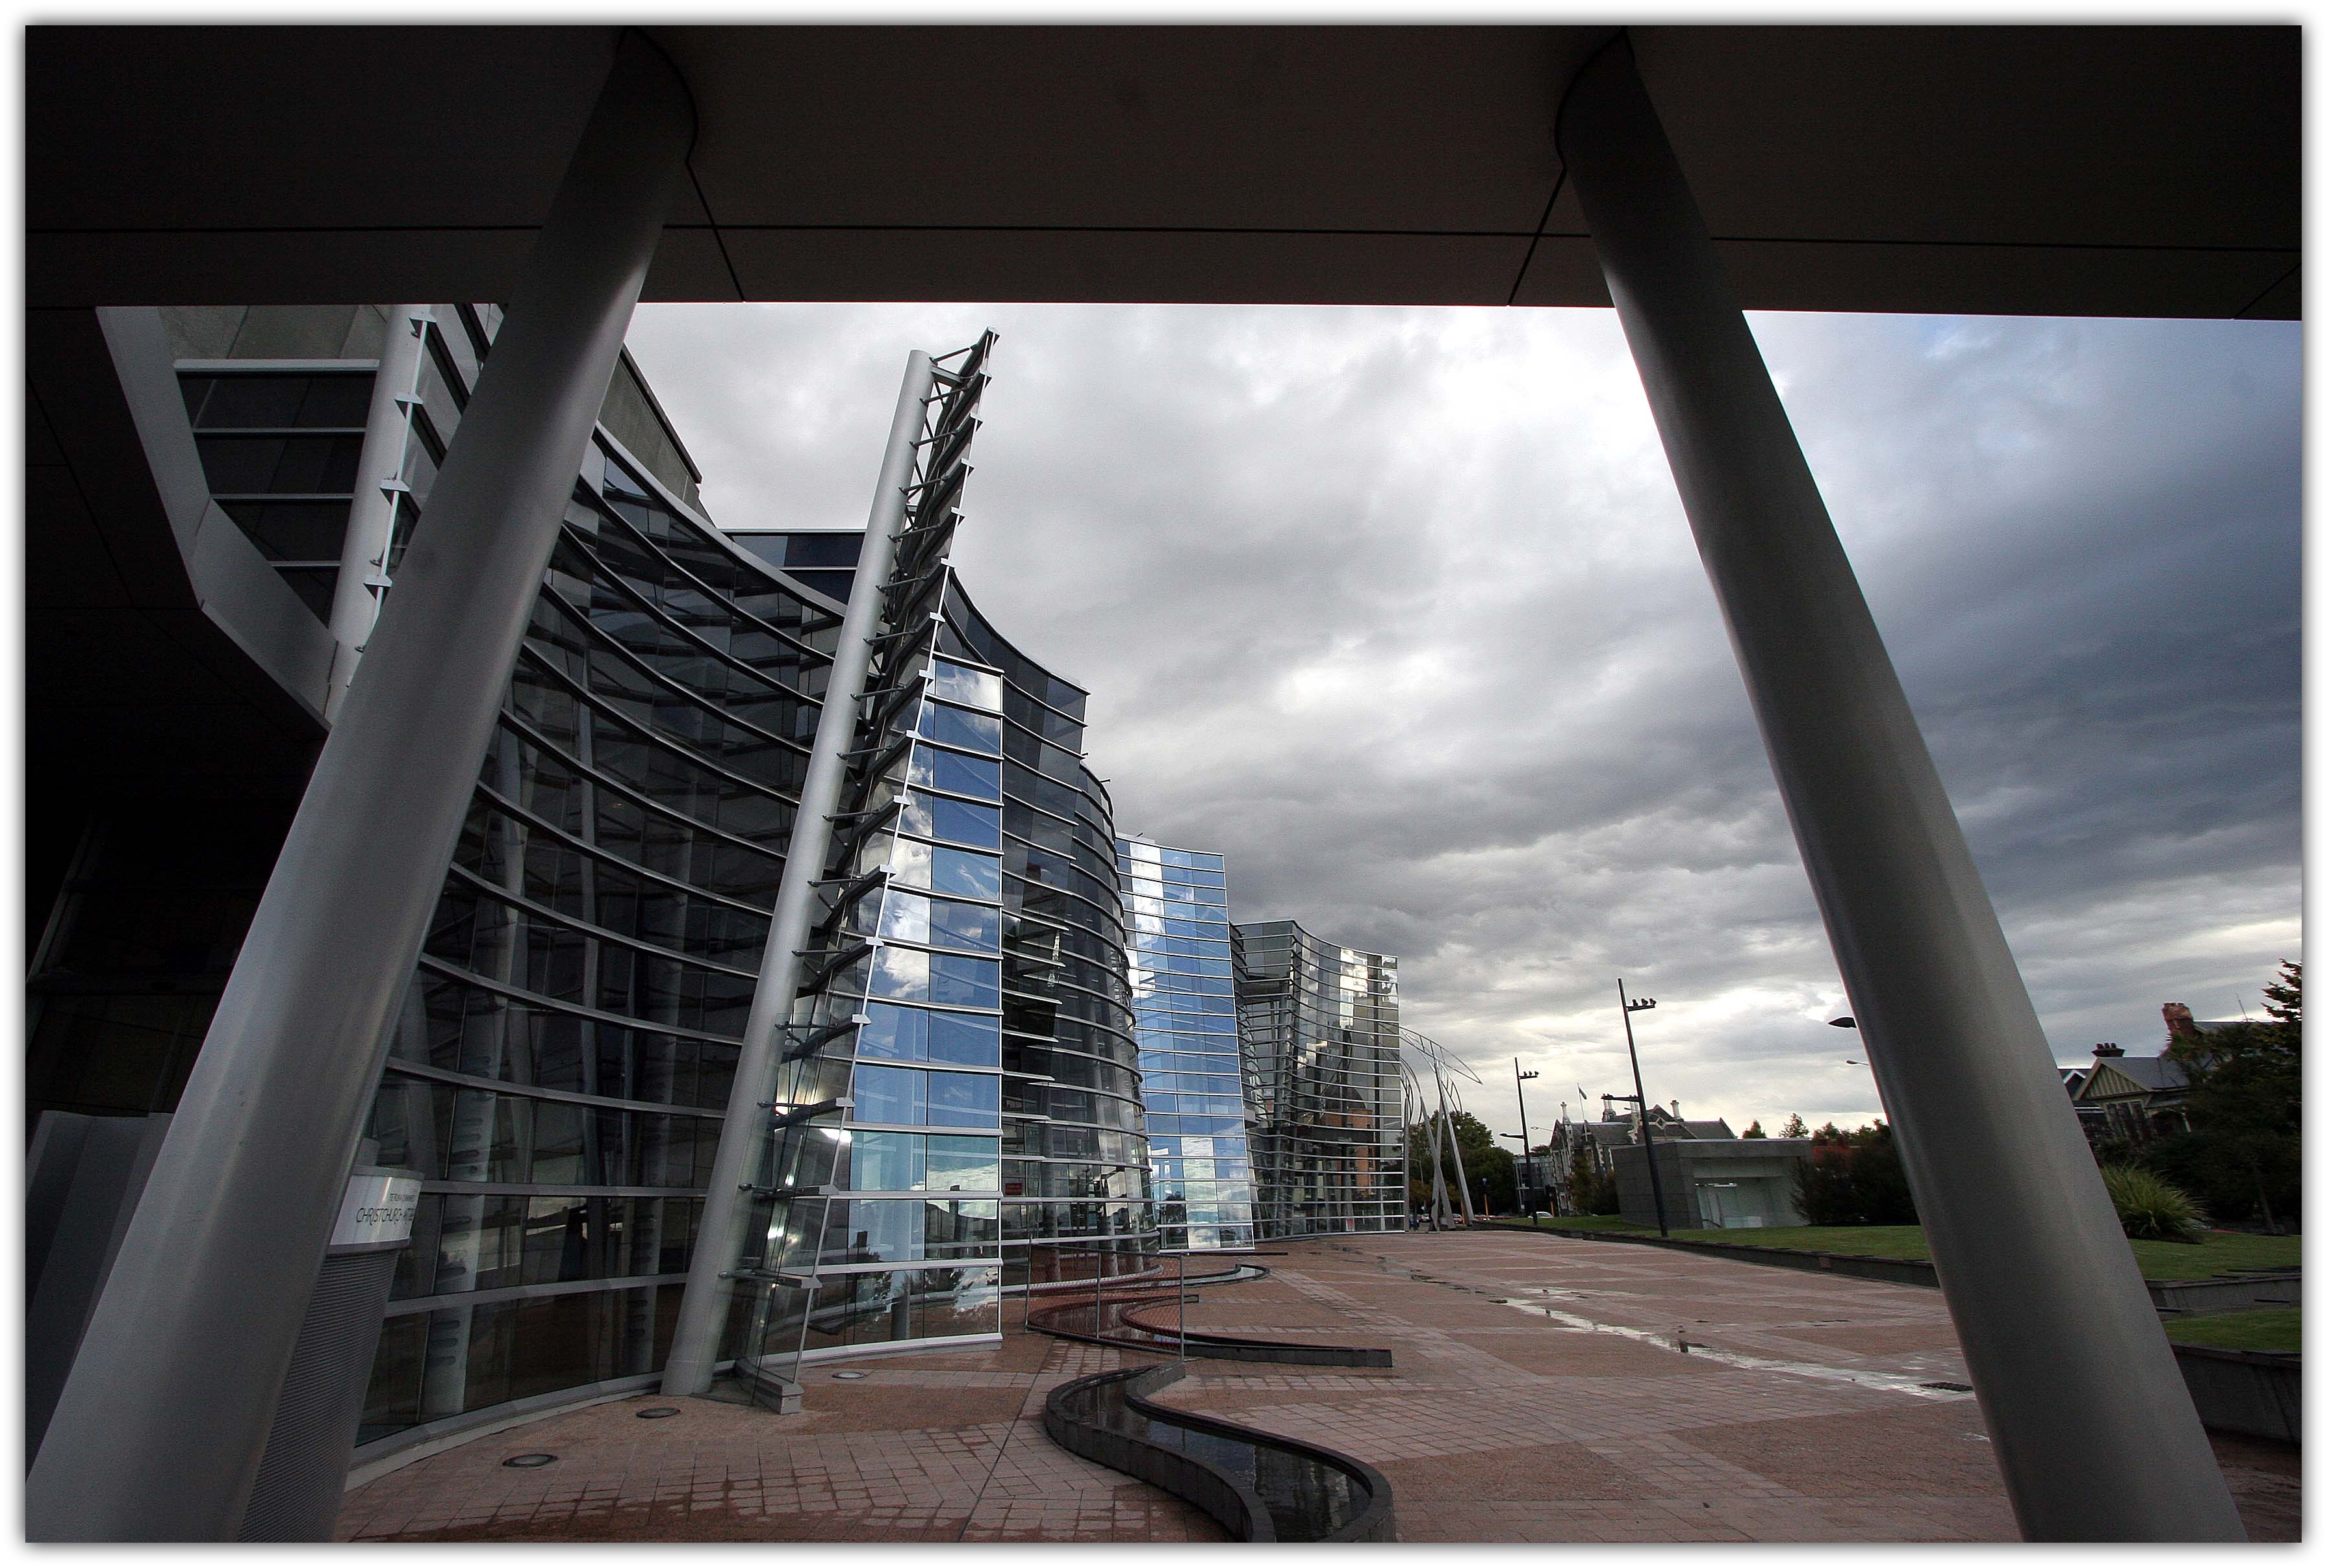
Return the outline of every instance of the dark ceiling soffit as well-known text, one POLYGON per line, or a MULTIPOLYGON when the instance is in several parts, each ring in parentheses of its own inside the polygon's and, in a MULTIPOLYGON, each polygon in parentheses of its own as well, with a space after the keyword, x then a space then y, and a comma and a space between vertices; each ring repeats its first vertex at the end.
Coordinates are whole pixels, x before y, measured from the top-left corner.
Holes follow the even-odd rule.
MULTIPOLYGON (((1548 143, 1555 98, 1606 27, 658 27, 704 104, 705 133, 647 299, 970 299, 1604 305, 1605 294, 1548 143), (898 79, 980 81, 977 101, 945 118, 943 168, 930 171, 928 115, 896 113, 898 79)), ((1672 27, 1633 30, 1640 63, 1745 303, 1762 308, 2220 316, 2298 313, 2300 35, 2294 27, 1672 27)), ((611 52, 613 28, 32 28, 27 38, 27 290, 31 303, 307 302, 505 295, 611 52), (344 88, 387 59, 402 92, 391 137, 344 88)))

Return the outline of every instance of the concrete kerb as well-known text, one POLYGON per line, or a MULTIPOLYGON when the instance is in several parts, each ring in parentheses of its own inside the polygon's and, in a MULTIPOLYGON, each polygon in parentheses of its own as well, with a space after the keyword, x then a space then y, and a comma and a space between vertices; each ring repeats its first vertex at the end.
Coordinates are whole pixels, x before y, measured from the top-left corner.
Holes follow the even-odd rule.
MULTIPOLYGON (((1546 1235, 1663 1248, 1709 1255, 1764 1265, 1841 1274, 1847 1276, 1938 1288, 1939 1283, 1935 1266, 1930 1262, 1746 1244, 1731 1244, 1594 1230, 1552 1228, 1491 1223, 1481 1228, 1519 1234, 1546 1235)), ((2202 1281, 2145 1281, 2154 1305, 2167 1311, 2218 1311, 2249 1305, 2300 1304, 2301 1272, 2297 1271, 2247 1271, 2234 1276, 2202 1281)))
POLYGON ((2174 1355, 2203 1424, 2212 1429, 2301 1445, 2302 1358, 2294 1353, 2236 1350, 2176 1343, 2174 1355))

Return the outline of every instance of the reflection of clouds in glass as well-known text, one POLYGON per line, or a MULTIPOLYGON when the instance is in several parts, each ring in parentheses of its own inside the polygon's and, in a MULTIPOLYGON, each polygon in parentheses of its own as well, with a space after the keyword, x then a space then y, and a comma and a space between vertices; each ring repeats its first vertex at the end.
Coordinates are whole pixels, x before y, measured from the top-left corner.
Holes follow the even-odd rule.
POLYGON ((946 659, 934 659, 930 692, 935 696, 997 713, 1003 708, 1001 677, 992 673, 971 668, 946 659))

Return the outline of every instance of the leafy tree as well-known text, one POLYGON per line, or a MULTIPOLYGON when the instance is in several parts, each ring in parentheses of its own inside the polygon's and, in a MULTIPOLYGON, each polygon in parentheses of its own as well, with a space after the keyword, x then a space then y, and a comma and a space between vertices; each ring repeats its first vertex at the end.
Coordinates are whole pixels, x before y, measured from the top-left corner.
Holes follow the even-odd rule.
POLYGON ((1743 1139, 1764 1139, 1768 1136, 1763 1130, 1760 1122, 1756 1118, 1740 1135, 1743 1139))
POLYGON ((2267 1022, 2233 1024, 2170 1043, 2166 1054, 2181 1065, 2192 1085, 2185 1105, 2191 1130, 2149 1143, 2140 1151, 2140 1162, 2185 1190, 2211 1214, 2224 1219, 2260 1218, 2272 1228, 2299 1213, 2301 1194, 2301 965, 2288 961, 2264 992, 2267 1022))
POLYGON ((1895 1225, 1917 1223, 1917 1216, 1892 1130, 1881 1121, 1846 1134, 1830 1123, 1814 1134, 1810 1158, 1794 1170, 1796 1204, 1811 1225, 1895 1225))
POLYGON ((1616 1185, 1612 1176, 1602 1174, 1587 1148, 1580 1146, 1572 1153, 1569 1175, 1570 1195, 1577 1213, 1588 1215, 1612 1215, 1621 1212, 1616 1185))
POLYGON ((1809 1131, 1802 1117, 1798 1114, 1791 1115, 1780 1132, 1780 1136, 1786 1138, 1802 1138, 1809 1135, 1809 1131))
POLYGON ((2266 1013, 2273 1018, 2284 1032, 2287 1048, 2299 1055, 2300 1046, 2302 999, 2302 966, 2298 961, 2282 962, 2279 976, 2263 988, 2266 1013))
MULTIPOLYGON (((1491 1131, 1473 1114, 1460 1110, 1453 1112, 1449 1123, 1454 1146, 1460 1150, 1462 1168, 1469 1182, 1469 1197, 1474 1209, 1481 1203, 1481 1177, 1485 1177, 1488 1205, 1498 1213, 1515 1212, 1517 1202, 1517 1161, 1513 1153, 1497 1144, 1491 1131)), ((1409 1126, 1407 1136, 1408 1196, 1416 1207, 1426 1207, 1431 1201, 1432 1137, 1441 1120, 1435 1111, 1421 1122, 1409 1126)), ((1459 1214, 1462 1204, 1453 1190, 1458 1179, 1453 1152, 1442 1147, 1440 1157, 1452 1208, 1459 1214)))

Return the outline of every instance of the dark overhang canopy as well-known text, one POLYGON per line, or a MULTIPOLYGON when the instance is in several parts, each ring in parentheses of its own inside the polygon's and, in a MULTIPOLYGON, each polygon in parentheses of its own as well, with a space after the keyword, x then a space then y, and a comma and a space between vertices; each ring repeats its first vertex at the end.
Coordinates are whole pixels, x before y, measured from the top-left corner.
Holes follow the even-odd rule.
MULTIPOLYGON (((646 288, 650 300, 1047 300, 1605 305, 1606 294, 1550 139, 1561 90, 1608 27, 712 26, 650 29, 690 81, 702 119, 694 177, 646 288)), ((1636 28, 1639 61, 1744 303, 1759 308, 2216 317, 2299 315, 2301 70, 2296 27, 1715 26, 1636 28)), ((32 305, 504 298, 611 59, 612 27, 42 27, 27 33, 26 278, 32 305)))

